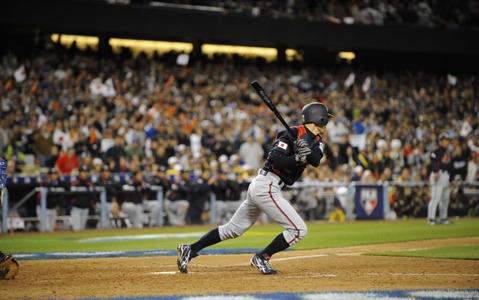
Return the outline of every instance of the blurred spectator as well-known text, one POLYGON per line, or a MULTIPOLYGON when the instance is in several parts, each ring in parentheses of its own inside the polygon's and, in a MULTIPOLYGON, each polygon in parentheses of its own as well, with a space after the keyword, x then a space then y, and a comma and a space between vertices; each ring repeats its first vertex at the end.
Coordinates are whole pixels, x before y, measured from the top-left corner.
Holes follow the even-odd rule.
POLYGON ((119 168, 123 168, 125 166, 121 166, 120 161, 122 158, 126 158, 128 155, 127 151, 125 149, 125 142, 124 138, 120 135, 116 135, 114 139, 114 145, 106 150, 104 157, 104 161, 113 160, 122 167, 119 168))
POLYGON ((456 216, 464 216, 468 214, 468 210, 469 200, 467 196, 465 195, 463 181, 461 175, 456 174, 452 180, 451 183, 450 203, 449 210, 449 215, 456 216))
POLYGON ((140 159, 144 157, 144 150, 145 149, 141 148, 140 142, 138 138, 135 138, 129 146, 126 146, 127 158, 130 159, 134 156, 136 156, 140 158, 140 159))
MULTIPOLYGON (((98 174, 99 174, 103 171, 103 167, 105 166, 107 166, 103 164, 103 160, 101 158, 97 157, 94 157, 92 161, 92 172, 98 174)), ((108 168, 109 170, 109 168, 107 165, 108 168)))
POLYGON ((239 154, 245 165, 247 165, 250 170, 256 170, 260 168, 263 164, 263 159, 264 153, 263 149, 261 145, 253 135, 248 135, 245 142, 241 144, 239 150, 239 154))
MULTIPOLYGON (((318 206, 318 200, 316 197, 317 188, 312 186, 299 189, 297 193, 295 202, 297 210, 302 216, 303 220, 316 220, 317 218, 316 214, 318 206)), ((311 183, 316 181, 314 174, 314 170, 305 170, 301 181, 305 183, 311 183)))
POLYGON ((52 155, 51 150, 54 145, 53 141, 52 128, 49 124, 45 123, 41 126, 39 131, 34 135, 34 141, 33 150, 35 154, 39 158, 41 167, 48 167, 47 164, 52 155))
POLYGON ((401 174, 396 181, 399 185, 393 188, 393 201, 391 201, 391 207, 395 212, 398 218, 407 218, 412 216, 412 209, 413 211, 412 203, 414 198, 418 196, 414 194, 414 190, 412 186, 408 185, 412 182, 410 171, 407 167, 403 167, 401 174))
POLYGON ((76 154, 75 149, 72 147, 61 153, 55 163, 55 167, 60 173, 61 174, 68 175, 74 172, 78 171, 78 170, 80 166, 80 160, 78 156, 76 154))
POLYGON ((461 179, 466 178, 467 174, 468 157, 462 147, 459 144, 454 147, 452 154, 451 163, 452 164, 450 173, 452 179, 456 177, 456 175, 460 175, 461 179))
POLYGON ((7 122, 5 119, 0 119, 0 156, 5 156, 4 154, 5 150, 9 144, 9 138, 7 122))
POLYGON ((50 149, 50 153, 48 158, 46 159, 45 163, 45 167, 50 168, 48 169, 55 168, 56 161, 58 160, 59 156, 59 150, 58 146, 54 145, 52 145, 50 149))
POLYGON ((472 153, 472 157, 468 162, 466 179, 465 181, 469 183, 475 181, 479 181, 479 154, 478 152, 474 152, 472 153))
POLYGON ((327 160, 328 167, 332 170, 335 171, 338 167, 340 163, 340 149, 339 144, 334 143, 330 145, 328 143, 325 147, 325 152, 327 160))

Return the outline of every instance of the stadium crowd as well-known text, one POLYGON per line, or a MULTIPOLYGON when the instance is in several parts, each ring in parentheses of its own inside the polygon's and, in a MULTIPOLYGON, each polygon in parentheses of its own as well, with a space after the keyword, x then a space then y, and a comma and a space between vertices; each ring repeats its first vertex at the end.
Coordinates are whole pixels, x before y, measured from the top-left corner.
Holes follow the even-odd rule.
MULTIPOLYGON (((47 39, 44 46, 24 57, 17 57, 13 51, 2 56, 0 72, 1 113, 0 124, 0 156, 9 160, 9 173, 43 174, 52 169, 63 175, 77 175, 84 171, 92 175, 101 173, 104 168, 113 173, 143 174, 145 179, 136 185, 147 190, 146 185, 161 185, 165 187, 166 210, 170 224, 199 223, 204 221, 210 191, 216 192, 218 200, 225 200, 224 213, 233 210, 247 184, 248 178, 256 173, 281 125, 250 87, 251 80, 259 80, 289 124, 300 125, 299 115, 303 104, 315 100, 325 103, 336 117, 328 125, 325 154, 320 168, 308 170, 304 181, 329 182, 425 182, 429 175, 429 154, 437 145, 437 135, 446 131, 453 139, 454 179, 463 182, 479 182, 479 83, 473 75, 401 71, 395 72, 360 70, 347 67, 325 69, 320 66, 306 66, 297 61, 281 65, 251 58, 218 56, 192 59, 187 67, 176 63, 177 53, 132 57, 126 48, 122 53, 99 57, 94 51, 66 48, 47 39)), ((391 206, 399 217, 425 217, 430 192, 419 186, 397 186, 390 194, 391 206)), ((456 197, 458 202, 450 204, 459 214, 479 215, 478 197, 456 197)), ((317 203, 311 207, 301 201, 301 195, 293 192, 291 198, 305 215, 313 210, 311 218, 316 218, 317 203)), ((90 213, 95 213, 92 200, 90 213)), ((135 175, 130 178, 133 187, 135 175)))
MULTIPOLYGON (((240 1, 218 0, 184 0, 162 1, 140 0, 105 0, 107 3, 114 4, 134 4, 153 5, 171 8, 177 7, 183 9, 192 9, 192 6, 213 7, 226 14, 238 14, 256 17, 268 16, 275 18, 293 18, 319 22, 355 24, 376 25, 410 25, 439 28, 479 27, 479 2, 475 0, 464 0, 444 1, 422 0, 407 1, 403 0, 325 0, 321 1, 313 0, 254 0, 240 1)), ((100 2, 104 0, 76 0, 77 1, 93 1, 100 2)))

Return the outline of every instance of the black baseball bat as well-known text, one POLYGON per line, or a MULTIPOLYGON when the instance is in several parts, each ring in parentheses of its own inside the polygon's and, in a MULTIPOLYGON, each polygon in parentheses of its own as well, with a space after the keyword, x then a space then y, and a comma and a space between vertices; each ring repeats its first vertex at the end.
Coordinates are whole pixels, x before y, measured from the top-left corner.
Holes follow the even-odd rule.
POLYGON ((251 85, 256 92, 260 97, 262 100, 275 115, 283 125, 286 129, 293 137, 294 139, 295 135, 294 133, 290 127, 286 122, 270 99, 266 94, 264 90, 261 86, 257 81, 252 81, 251 85))

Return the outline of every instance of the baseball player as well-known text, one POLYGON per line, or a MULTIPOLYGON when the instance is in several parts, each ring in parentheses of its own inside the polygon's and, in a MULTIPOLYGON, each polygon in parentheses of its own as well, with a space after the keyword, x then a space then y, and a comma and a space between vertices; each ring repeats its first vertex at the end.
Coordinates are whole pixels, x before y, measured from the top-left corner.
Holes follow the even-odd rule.
MULTIPOLYGON (((54 230, 56 219, 58 215, 57 209, 65 207, 65 193, 68 189, 67 183, 61 179, 60 180, 59 174, 57 169, 51 168, 48 173, 48 177, 42 182, 41 186, 46 188, 48 191, 46 197, 46 220, 39 219, 41 223, 45 222, 44 224, 44 228, 46 232, 53 232, 54 230)), ((37 216, 40 217, 41 215, 40 199, 41 195, 39 193, 38 203, 36 208, 37 216)))
POLYGON ((303 125, 291 127, 296 136, 292 136, 287 130, 279 132, 264 164, 249 186, 246 198, 228 223, 210 231, 196 242, 190 245, 186 244, 179 244, 177 263, 179 271, 187 274, 189 261, 197 256, 199 251, 207 247, 225 240, 239 237, 255 223, 263 212, 271 219, 286 229, 281 233, 265 248, 251 257, 251 265, 255 267, 263 274, 276 274, 277 270, 273 269, 269 262, 272 255, 284 250, 300 241, 307 234, 307 227, 304 221, 292 206, 282 195, 281 190, 287 185, 291 185, 299 179, 308 164, 318 167, 323 154, 323 147, 321 135, 325 133, 327 123, 332 116, 326 106, 316 101, 303 107, 302 114, 303 125))
POLYGON ((93 206, 93 198, 90 190, 93 186, 93 184, 88 177, 90 169, 86 164, 80 168, 79 175, 77 179, 71 182, 71 186, 70 191, 75 192, 72 199, 72 207, 70 213, 71 214, 72 226, 73 231, 77 231, 84 230, 86 227, 90 208, 93 206))
POLYGON ((448 208, 450 200, 450 175, 449 173, 452 167, 451 154, 448 150, 450 143, 450 136, 446 133, 441 133, 438 138, 439 147, 430 153, 431 164, 431 172, 429 182, 431 190, 431 199, 428 206, 428 225, 436 225, 436 212, 439 205, 439 211, 440 223, 447 225, 452 223, 448 219, 448 208))

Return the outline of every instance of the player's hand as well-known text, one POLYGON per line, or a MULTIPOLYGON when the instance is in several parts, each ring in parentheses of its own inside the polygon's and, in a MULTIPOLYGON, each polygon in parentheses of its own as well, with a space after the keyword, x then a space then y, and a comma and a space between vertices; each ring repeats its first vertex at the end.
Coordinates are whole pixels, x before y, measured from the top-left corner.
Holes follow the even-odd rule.
POLYGON ((303 139, 299 139, 294 142, 294 152, 297 153, 300 148, 308 147, 309 149, 309 145, 307 141, 303 139))
POLYGON ((294 145, 295 151, 295 159, 297 162, 306 163, 307 156, 311 154, 312 151, 311 150, 306 140, 300 139, 301 140, 297 140, 294 145))

